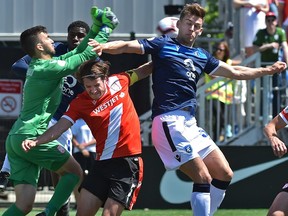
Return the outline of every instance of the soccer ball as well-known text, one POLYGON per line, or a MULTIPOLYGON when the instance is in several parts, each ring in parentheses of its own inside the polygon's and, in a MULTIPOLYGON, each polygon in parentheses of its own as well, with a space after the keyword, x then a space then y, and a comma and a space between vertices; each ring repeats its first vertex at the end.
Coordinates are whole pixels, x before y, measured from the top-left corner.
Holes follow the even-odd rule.
POLYGON ((174 17, 166 17, 162 19, 158 22, 157 31, 162 35, 167 35, 171 37, 176 37, 178 34, 178 27, 177 29, 176 24, 179 19, 180 18, 174 17))

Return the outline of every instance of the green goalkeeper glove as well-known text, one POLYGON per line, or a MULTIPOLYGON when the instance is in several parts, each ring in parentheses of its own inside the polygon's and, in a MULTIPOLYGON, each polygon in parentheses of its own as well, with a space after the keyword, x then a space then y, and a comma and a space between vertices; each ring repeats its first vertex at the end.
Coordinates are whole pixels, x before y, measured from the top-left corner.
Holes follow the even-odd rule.
POLYGON ((96 6, 93 6, 90 11, 90 12, 93 22, 92 27, 91 25, 91 30, 95 32, 96 33, 98 33, 100 29, 100 28, 102 25, 102 18, 103 12, 100 8, 99 10, 96 6))

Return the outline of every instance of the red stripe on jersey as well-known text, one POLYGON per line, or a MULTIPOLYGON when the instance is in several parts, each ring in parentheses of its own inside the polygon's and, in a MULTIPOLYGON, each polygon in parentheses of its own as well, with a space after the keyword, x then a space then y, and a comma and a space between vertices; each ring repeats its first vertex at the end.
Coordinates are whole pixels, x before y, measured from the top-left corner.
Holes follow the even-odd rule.
POLYGON ((129 76, 125 73, 109 76, 107 84, 107 91, 98 101, 92 100, 86 91, 85 91, 72 101, 68 110, 65 114, 75 121, 79 118, 84 119, 88 126, 89 126, 96 141, 96 160, 102 160, 119 157, 129 156, 141 153, 141 146, 140 125, 138 116, 131 99, 129 95, 129 76))

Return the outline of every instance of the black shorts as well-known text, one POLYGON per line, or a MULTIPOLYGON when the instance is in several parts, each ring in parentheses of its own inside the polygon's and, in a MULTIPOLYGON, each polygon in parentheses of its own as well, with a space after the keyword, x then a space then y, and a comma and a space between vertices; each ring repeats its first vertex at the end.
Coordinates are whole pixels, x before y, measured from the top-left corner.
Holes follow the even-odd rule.
POLYGON ((80 165, 83 171, 88 170, 88 172, 91 168, 94 162, 96 157, 96 153, 94 152, 89 152, 89 157, 85 157, 82 153, 83 152, 76 152, 78 153, 73 153, 73 156, 75 159, 80 165))
POLYGON ((122 204, 127 209, 131 210, 136 201, 138 194, 142 184, 143 176, 143 162, 142 158, 137 155, 137 156, 126 157, 122 158, 116 158, 100 161, 95 161, 88 175, 84 180, 80 188, 84 188, 93 194, 105 203, 105 202, 108 197, 122 204))

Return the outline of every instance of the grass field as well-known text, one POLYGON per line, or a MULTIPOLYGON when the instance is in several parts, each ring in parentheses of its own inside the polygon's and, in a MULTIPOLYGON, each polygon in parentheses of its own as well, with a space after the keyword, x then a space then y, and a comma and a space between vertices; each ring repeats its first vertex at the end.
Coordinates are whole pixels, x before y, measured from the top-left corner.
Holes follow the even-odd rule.
MULTIPOLYGON (((180 210, 176 209, 166 210, 145 210, 135 209, 131 211, 124 211, 122 215, 125 216, 191 216, 191 210, 180 210)), ((244 209, 235 209, 231 210, 225 209, 221 209, 214 215, 217 216, 266 216, 266 215, 268 211, 267 209, 248 209, 250 210, 244 209)), ((42 210, 40 209, 36 209, 27 216, 34 216, 42 210)), ((77 212, 71 210, 70 212, 70 216, 75 216, 77 212)), ((1 208, 0 209, 0 215, 2 215, 5 209, 1 208)), ((102 215, 101 214, 101 210, 97 215, 98 216, 102 215)))

